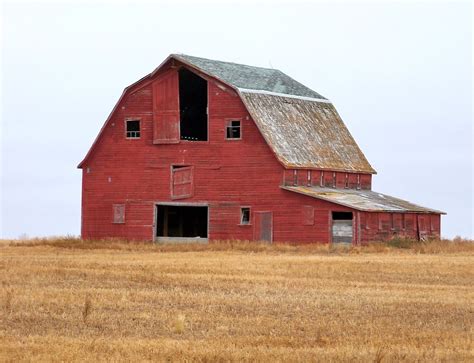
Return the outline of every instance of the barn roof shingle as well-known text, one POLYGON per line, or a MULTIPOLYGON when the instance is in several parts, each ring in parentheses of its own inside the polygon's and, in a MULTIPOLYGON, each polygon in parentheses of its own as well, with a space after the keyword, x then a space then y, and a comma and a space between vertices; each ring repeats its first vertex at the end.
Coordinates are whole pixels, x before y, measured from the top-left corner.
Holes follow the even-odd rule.
POLYGON ((277 69, 257 67, 234 63, 214 60, 181 54, 173 54, 175 58, 182 60, 193 65, 203 71, 239 89, 258 90, 297 96, 313 98, 324 100, 323 96, 300 83, 277 69))
POLYGON ((315 168, 353 172, 375 173, 374 171, 361 151, 332 104, 264 94, 246 93, 242 92, 241 97, 250 114, 257 124, 264 137, 271 146, 279 160, 288 167, 307 168, 315 168))

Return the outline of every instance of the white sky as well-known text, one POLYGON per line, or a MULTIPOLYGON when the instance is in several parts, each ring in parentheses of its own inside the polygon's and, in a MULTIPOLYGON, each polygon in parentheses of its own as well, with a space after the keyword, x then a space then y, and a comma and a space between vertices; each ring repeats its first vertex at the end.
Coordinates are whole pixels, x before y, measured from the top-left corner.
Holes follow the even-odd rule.
POLYGON ((374 176, 373 189, 449 213, 442 220, 442 236, 473 237, 472 58, 472 9, 470 3, 416 3, 412 2, 374 3, 283 3, 237 4, 203 3, 196 5, 177 3, 154 4, 150 3, 78 3, 71 5, 56 3, 29 4, 10 2, 2 5, 2 36, 1 189, 0 238, 15 238, 19 236, 78 235, 80 228, 81 172, 76 169, 124 88, 151 71, 170 53, 176 52, 279 69, 333 101, 349 129, 378 174, 374 176))

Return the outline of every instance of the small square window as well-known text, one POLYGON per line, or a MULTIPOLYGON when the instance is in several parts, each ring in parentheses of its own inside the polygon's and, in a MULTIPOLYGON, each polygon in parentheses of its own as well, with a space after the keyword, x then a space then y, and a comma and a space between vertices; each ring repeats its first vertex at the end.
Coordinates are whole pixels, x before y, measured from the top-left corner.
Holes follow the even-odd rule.
POLYGON ((140 121, 138 120, 127 120, 126 123, 126 137, 129 138, 140 138, 140 121))
POLYGON ((250 208, 248 207, 242 207, 241 210, 241 219, 240 224, 245 225, 251 224, 250 223, 250 208))
POLYGON ((241 139, 241 121, 239 120, 232 120, 227 122, 226 131, 226 139, 241 139))

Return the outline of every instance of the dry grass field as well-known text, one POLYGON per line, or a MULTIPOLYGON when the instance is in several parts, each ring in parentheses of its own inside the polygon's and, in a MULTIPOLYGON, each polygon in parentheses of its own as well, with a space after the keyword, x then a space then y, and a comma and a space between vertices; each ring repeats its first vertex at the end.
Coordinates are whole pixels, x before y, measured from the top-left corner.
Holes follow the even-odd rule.
POLYGON ((219 245, 158 245, 112 241, 85 242, 73 239, 60 239, 19 242, 3 242, 0 246, 0 361, 143 361, 356 361, 373 362, 406 361, 445 362, 474 360, 472 334, 474 315, 474 244, 465 242, 396 243, 344 249, 321 246, 306 247, 225 242, 219 245))

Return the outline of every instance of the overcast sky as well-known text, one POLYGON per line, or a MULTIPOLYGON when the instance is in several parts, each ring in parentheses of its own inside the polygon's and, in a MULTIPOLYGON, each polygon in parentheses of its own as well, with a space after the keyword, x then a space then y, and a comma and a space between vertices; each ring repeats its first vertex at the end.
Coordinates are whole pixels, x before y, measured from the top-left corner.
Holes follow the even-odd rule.
POLYGON ((79 235, 80 229, 81 171, 76 169, 124 88, 151 71, 169 54, 177 52, 210 58, 279 69, 333 101, 337 109, 366 156, 378 173, 373 180, 374 190, 447 212, 442 219, 442 236, 473 237, 472 60, 472 11, 470 3, 339 3, 299 4, 294 2, 253 5, 247 4, 222 5, 211 3, 195 5, 177 4, 88 4, 64 5, 60 3, 27 4, 11 2, 3 5, 2 24, 1 202, 0 237, 15 238, 20 236, 79 235))

